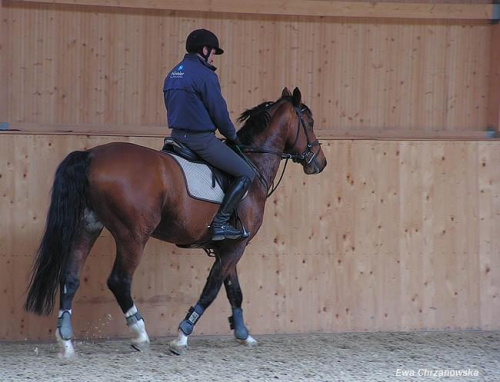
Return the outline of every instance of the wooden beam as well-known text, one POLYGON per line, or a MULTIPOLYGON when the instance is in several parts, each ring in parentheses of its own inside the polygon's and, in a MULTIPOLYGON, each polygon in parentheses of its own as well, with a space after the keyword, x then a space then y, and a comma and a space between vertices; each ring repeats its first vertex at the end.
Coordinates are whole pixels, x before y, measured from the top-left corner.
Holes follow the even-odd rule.
MULTIPOLYGON (((478 141, 490 139, 485 130, 471 130, 459 131, 455 130, 445 131, 410 131, 394 129, 365 128, 335 129, 324 127, 317 127, 314 131, 319 140, 377 140, 400 141, 425 140, 439 140, 478 141)), ((162 138, 170 135, 170 130, 164 125, 157 126, 117 125, 79 125, 53 124, 19 123, 14 122, 9 124, 9 129, 0 131, 0 136, 13 134, 18 135, 77 135, 100 136, 137 137, 153 137, 162 138)))
POLYGON ((14 122, 9 124, 9 130, 0 131, 0 133, 12 133, 42 135, 48 134, 61 135, 82 135, 105 136, 145 137, 164 137, 170 135, 170 130, 166 125, 152 126, 145 125, 141 126, 135 125, 85 125, 30 123, 22 123, 14 122))
POLYGON ((418 130, 410 131, 406 130, 392 129, 366 128, 334 129, 320 128, 316 128, 315 133, 318 139, 331 140, 344 140, 348 139, 357 140, 371 140, 394 141, 426 141, 430 140, 443 141, 479 141, 491 139, 484 130, 468 130, 460 131, 456 130, 440 131, 418 130))
POLYGON ((186 11, 196 11, 230 13, 282 15, 315 16, 342 17, 377 18, 439 19, 486 20, 491 20, 493 15, 493 4, 446 4, 424 3, 396 3, 374 2, 358 2, 323 0, 290 0, 282 1, 260 0, 245 1, 223 0, 16 0, 16 1, 58 4, 65 4, 135 8, 186 11))

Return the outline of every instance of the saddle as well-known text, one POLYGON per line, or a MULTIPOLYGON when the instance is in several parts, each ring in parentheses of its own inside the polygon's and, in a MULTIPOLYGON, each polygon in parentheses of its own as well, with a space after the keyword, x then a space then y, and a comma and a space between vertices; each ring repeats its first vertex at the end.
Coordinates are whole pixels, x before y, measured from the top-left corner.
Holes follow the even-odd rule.
POLYGON ((189 161, 194 162, 203 162, 203 160, 193 151, 179 141, 175 139, 167 136, 164 140, 164 144, 161 150, 162 151, 173 153, 182 157, 189 161))
POLYGON ((202 200, 220 204, 224 195, 232 181, 233 177, 206 162, 193 151, 177 140, 171 137, 164 138, 164 144, 161 151, 171 155, 177 161, 183 172, 185 179, 188 192, 191 197, 202 200))
MULTIPOLYGON (((161 152, 173 157, 179 165, 183 173, 188 194, 193 198, 214 203, 221 204, 225 193, 233 180, 234 177, 209 164, 200 157, 193 151, 177 140, 171 137, 166 137, 161 152)), ((215 256, 215 244, 211 241, 202 243, 183 245, 176 244, 181 248, 201 248, 211 257, 215 256)), ((233 217, 237 225, 246 232, 246 231, 235 209, 233 217)))

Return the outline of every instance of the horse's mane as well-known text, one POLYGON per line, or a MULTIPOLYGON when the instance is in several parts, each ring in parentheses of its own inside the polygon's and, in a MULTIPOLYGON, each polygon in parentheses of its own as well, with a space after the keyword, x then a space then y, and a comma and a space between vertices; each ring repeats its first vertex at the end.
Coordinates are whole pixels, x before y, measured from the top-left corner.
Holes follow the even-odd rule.
POLYGON ((246 110, 238 117, 237 121, 244 124, 240 130, 239 129, 238 135, 243 144, 251 144, 253 140, 253 136, 257 135, 262 131, 268 126, 271 119, 271 116, 268 111, 273 104, 277 103, 275 102, 266 101, 251 109, 246 110))
MULTIPOLYGON (((253 144, 253 137, 257 135, 268 127, 271 119, 271 116, 268 111, 274 105, 283 100, 289 101, 293 104, 293 97, 285 96, 274 102, 266 101, 251 109, 246 110, 236 119, 240 123, 245 123, 238 132, 238 136, 243 144, 248 145, 253 144)), ((302 105, 307 112, 311 113, 310 109, 306 105, 302 105)))

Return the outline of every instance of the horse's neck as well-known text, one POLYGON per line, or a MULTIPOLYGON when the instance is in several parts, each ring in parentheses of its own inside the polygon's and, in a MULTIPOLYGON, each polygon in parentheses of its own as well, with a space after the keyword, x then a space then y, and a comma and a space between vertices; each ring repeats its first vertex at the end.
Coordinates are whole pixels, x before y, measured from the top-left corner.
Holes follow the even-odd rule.
MULTIPOLYGON (((255 136, 255 146, 263 150, 268 150, 277 153, 283 153, 285 149, 287 135, 288 133, 289 118, 286 117, 287 113, 285 104, 275 106, 276 110, 272 113, 272 117, 268 128, 256 138, 255 136)), ((279 155, 269 154, 253 154, 251 159, 269 186, 273 183, 279 169, 281 158, 279 155)))

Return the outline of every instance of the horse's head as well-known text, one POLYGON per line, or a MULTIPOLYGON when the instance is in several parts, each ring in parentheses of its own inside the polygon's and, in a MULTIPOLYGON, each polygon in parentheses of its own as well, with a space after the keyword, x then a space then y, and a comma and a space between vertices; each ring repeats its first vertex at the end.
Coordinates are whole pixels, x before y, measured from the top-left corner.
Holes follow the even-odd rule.
POLYGON ((281 97, 275 102, 264 102, 257 106, 242 113, 237 121, 246 123, 239 131, 238 135, 244 146, 243 151, 249 153, 263 153, 274 154, 284 159, 291 159, 295 162, 302 164, 305 174, 319 174, 325 167, 327 162, 324 154, 313 130, 314 121, 311 110, 302 102, 300 90, 296 87, 292 93, 285 87, 281 97))
POLYGON ((305 174, 315 174, 319 173, 326 167, 327 163, 326 159, 319 142, 313 130, 314 122, 311 111, 306 105, 302 103, 301 91, 297 88, 294 89, 293 94, 285 87, 282 93, 282 99, 289 99, 293 106, 297 122, 289 124, 289 132, 287 137, 285 150, 287 154, 291 154, 294 161, 302 164, 305 174))

